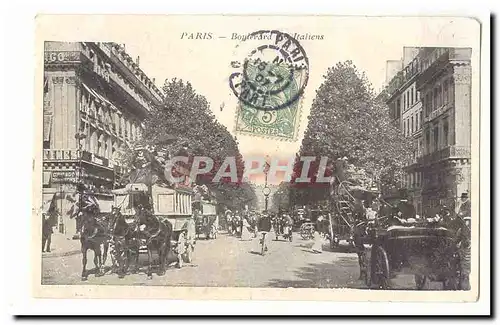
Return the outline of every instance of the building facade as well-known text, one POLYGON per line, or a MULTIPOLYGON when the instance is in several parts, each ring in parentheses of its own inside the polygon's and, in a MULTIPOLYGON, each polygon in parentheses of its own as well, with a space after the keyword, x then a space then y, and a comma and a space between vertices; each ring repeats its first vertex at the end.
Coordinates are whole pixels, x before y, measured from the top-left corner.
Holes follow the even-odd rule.
POLYGON ((386 102, 390 109, 391 117, 399 126, 403 135, 412 139, 414 149, 411 157, 409 157, 405 168, 406 174, 402 186, 408 190, 409 198, 415 207, 418 214, 422 214, 422 197, 421 193, 422 181, 422 175, 421 166, 418 161, 423 152, 422 127, 423 115, 420 94, 416 86, 416 82, 419 70, 418 52, 416 48, 405 48, 402 61, 387 61, 388 71, 394 71, 396 65, 399 63, 400 68, 397 72, 388 74, 390 78, 388 82, 386 102))
POLYGON ((471 171, 470 167, 471 161, 470 153, 471 139, 471 70, 470 61, 472 52, 470 48, 422 48, 419 53, 420 61, 420 71, 417 81, 417 89, 420 91, 424 113, 423 130, 424 143, 423 147, 424 153, 420 160, 424 174, 422 194, 424 207, 427 211, 431 211, 438 206, 443 204, 454 209, 458 209, 458 200, 461 194, 470 191, 471 181, 470 175, 471 171))
POLYGON ((159 90, 125 51, 124 47, 115 43, 67 42, 46 42, 44 52, 43 139, 43 198, 44 202, 55 198, 56 206, 60 216, 54 223, 62 233, 73 234, 76 226, 74 220, 69 218, 68 211, 77 197, 76 184, 80 182, 95 188, 103 211, 110 210, 113 200, 110 191, 120 170, 117 158, 121 148, 128 146, 140 138, 143 127, 142 122, 152 107, 161 103, 162 95, 159 90))
MULTIPOLYGON (((390 74, 391 79, 386 89, 387 99, 391 114, 391 118, 399 123, 403 134, 414 139, 415 149, 405 169, 407 173, 403 186, 408 189, 418 213, 430 214, 442 205, 457 209, 457 202, 461 194, 470 190, 470 155, 471 133, 471 69, 470 64, 471 48, 419 48, 418 51, 411 51, 414 56, 411 61, 406 58, 401 61, 402 68, 399 72, 390 74)), ((394 71, 394 61, 389 61, 387 71, 394 71)))

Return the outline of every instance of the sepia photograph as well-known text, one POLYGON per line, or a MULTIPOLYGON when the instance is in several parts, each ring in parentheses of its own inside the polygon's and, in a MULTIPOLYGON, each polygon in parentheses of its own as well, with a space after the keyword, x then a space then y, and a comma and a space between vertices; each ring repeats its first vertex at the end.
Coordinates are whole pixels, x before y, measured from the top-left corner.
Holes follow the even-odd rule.
POLYGON ((433 292, 415 300, 475 301, 478 297, 480 224, 479 205, 479 133, 480 24, 475 19, 454 17, 230 16, 100 16, 42 15, 37 17, 37 116, 34 177, 40 182, 34 188, 33 245, 37 259, 37 296, 70 298, 76 290, 89 297, 138 285, 129 295, 147 296, 150 289, 172 294, 171 288, 202 288, 250 290, 264 289, 281 293, 294 292, 293 300, 314 289, 319 293, 352 299, 392 292, 383 299, 410 299, 407 294, 433 292))

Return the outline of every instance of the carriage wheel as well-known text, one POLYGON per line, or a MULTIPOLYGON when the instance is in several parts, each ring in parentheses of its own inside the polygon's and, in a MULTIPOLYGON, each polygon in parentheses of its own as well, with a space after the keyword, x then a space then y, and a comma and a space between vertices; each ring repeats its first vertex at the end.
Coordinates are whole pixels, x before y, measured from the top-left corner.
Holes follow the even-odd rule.
POLYGON ((371 283, 375 284, 379 288, 384 290, 389 288, 389 263, 386 251, 382 247, 378 246, 373 246, 371 254, 371 266, 370 275, 371 283))

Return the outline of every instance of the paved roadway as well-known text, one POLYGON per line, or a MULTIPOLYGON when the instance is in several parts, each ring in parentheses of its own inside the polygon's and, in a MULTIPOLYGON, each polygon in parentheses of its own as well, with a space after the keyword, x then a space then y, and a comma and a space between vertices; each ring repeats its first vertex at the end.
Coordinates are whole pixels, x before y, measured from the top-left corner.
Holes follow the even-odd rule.
MULTIPOLYGON (((333 252, 326 250, 320 254, 312 253, 310 249, 312 242, 303 240, 295 233, 293 243, 285 241, 271 241, 268 253, 264 257, 252 251, 258 249, 257 239, 250 241, 242 241, 237 238, 221 233, 216 240, 197 240, 194 262, 191 264, 185 263, 183 269, 178 269, 172 263, 163 277, 153 273, 153 279, 147 280, 144 266, 138 274, 129 274, 120 280, 116 274, 108 273, 100 277, 90 274, 86 282, 81 282, 81 254, 66 256, 46 256, 42 258, 42 284, 92 284, 137 285, 196 286, 239 287, 273 287, 284 288, 288 287, 305 288, 366 288, 365 284, 358 280, 359 270, 357 255, 345 247, 333 252)), ((414 288, 413 276, 399 276, 391 282, 395 288, 414 288)), ((89 251, 87 269, 93 269, 93 252, 89 251)), ((111 264, 109 257, 107 265, 111 264)))

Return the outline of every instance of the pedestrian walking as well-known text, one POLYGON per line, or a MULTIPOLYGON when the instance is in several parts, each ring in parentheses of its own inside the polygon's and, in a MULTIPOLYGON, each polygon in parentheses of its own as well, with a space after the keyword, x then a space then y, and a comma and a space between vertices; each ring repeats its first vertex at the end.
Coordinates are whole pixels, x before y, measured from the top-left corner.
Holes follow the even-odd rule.
POLYGON ((51 216, 47 213, 43 213, 42 237, 42 252, 51 252, 51 238, 53 231, 53 224, 51 218, 51 216))
POLYGON ((461 203, 458 214, 460 223, 461 225, 457 234, 457 243, 459 251, 460 259, 460 288, 463 290, 470 290, 470 281, 469 279, 471 267, 470 262, 471 240, 471 210, 470 201, 467 192, 461 194, 461 203))
POLYGON ((325 219, 323 216, 319 216, 315 225, 315 229, 313 237, 313 244, 311 248, 313 253, 322 253, 323 235, 323 223, 325 219))
POLYGON ((271 219, 267 213, 268 212, 265 212, 260 219, 258 223, 258 229, 260 234, 259 243, 262 249, 261 250, 261 254, 264 254, 267 250, 268 252, 270 234, 272 227, 272 223, 271 219))
POLYGON ((241 240, 243 241, 247 241, 251 240, 250 224, 249 223, 247 219, 248 218, 243 218, 242 229, 241 236, 241 240))

